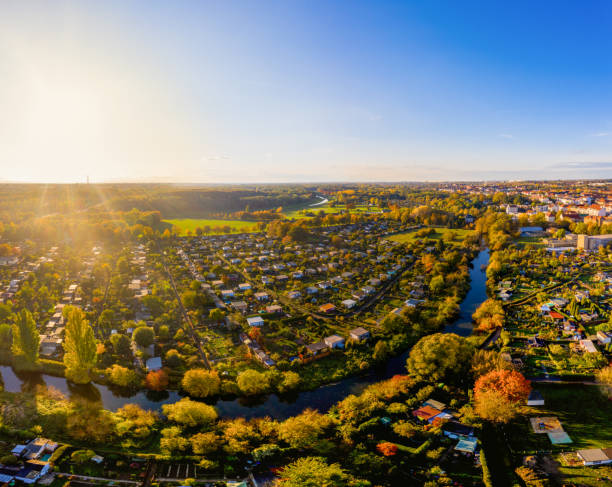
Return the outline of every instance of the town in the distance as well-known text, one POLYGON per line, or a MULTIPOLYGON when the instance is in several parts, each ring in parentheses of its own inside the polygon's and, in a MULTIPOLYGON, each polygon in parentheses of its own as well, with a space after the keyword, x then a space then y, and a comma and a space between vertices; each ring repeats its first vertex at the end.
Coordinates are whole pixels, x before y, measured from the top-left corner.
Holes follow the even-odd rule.
POLYGON ((0 185, 0 373, 0 482, 10 485, 93 486, 384 486, 407 485, 503 486, 610 485, 612 477, 612 182, 602 181, 189 186, 140 184, 0 185))

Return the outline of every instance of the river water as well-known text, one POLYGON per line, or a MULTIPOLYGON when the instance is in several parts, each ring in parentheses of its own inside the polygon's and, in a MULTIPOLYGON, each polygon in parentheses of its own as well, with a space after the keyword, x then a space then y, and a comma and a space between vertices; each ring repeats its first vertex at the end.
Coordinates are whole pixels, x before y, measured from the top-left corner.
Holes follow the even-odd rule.
MULTIPOLYGON (((263 397, 228 400, 218 400, 215 405, 221 417, 243 417, 248 418, 268 416, 277 419, 284 419, 298 414, 306 408, 313 408, 324 412, 336 403, 351 394, 358 394, 371 384, 406 372, 405 365, 409 350, 388 360, 386 364, 357 377, 352 377, 316 389, 289 396, 281 396, 274 394, 263 397)), ((162 405, 178 401, 182 397, 176 390, 161 393, 147 392, 139 392, 130 396, 123 395, 119 392, 103 385, 91 384, 84 386, 76 386, 65 379, 44 374, 16 374, 11 367, 3 366, 0 368, 6 392, 18 392, 30 389, 37 384, 55 388, 71 398, 83 398, 101 402, 104 408, 114 411, 128 403, 135 403, 146 409, 160 410, 162 405)), ((486 298, 486 276, 481 266, 487 266, 489 259, 489 250, 483 250, 477 256, 470 271, 471 283, 470 289, 460 306, 460 316, 452 323, 445 327, 444 333, 455 333, 462 336, 469 336, 472 331, 471 315, 486 298)))

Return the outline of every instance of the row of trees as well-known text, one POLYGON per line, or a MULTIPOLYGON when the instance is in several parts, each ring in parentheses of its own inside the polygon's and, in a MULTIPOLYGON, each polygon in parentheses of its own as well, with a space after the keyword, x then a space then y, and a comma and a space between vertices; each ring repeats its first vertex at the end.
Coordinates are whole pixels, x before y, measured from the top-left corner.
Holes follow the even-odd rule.
MULTIPOLYGON (((82 384, 90 382, 92 372, 96 363, 96 342, 92 328, 79 308, 69 306, 64 309, 64 316, 66 320, 64 347, 64 361, 66 377, 73 382, 82 384)), ((31 313, 23 308, 16 316, 11 330, 12 350, 15 367, 20 370, 36 370, 40 369, 39 358, 40 336, 31 313)), ((0 330, 0 335, 6 337, 9 333, 5 324, 0 330)))

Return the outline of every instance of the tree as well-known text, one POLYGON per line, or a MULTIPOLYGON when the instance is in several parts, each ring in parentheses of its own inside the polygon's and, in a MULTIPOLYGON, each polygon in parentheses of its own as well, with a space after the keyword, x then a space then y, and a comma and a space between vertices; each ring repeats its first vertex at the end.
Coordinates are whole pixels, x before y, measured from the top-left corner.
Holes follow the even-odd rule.
POLYGON ((505 313, 501 304, 499 301, 492 299, 486 299, 479 307, 472 316, 472 317, 477 324, 479 330, 488 331, 502 327, 504 322, 505 313))
POLYGON ((282 375, 282 379, 280 383, 279 383, 277 387, 279 392, 282 393, 288 392, 297 389, 301 383, 301 379, 299 375, 295 372, 291 371, 285 371, 282 375))
POLYGON ((113 348, 115 354, 125 357, 131 357, 132 353, 131 342, 128 336, 120 333, 116 333, 110 337, 110 341, 113 348))
POLYGON ((206 455, 214 452, 219 449, 221 440, 219 436, 214 432, 206 432, 202 433, 198 433, 192 436, 189 441, 190 441, 192 448, 194 454, 199 455, 206 455))
POLYGON ((337 464, 328 465, 322 457, 303 457, 288 465, 281 470, 280 474, 280 478, 276 480, 275 487, 344 487, 349 485, 349 477, 341 467, 337 464))
POLYGON ((430 282, 429 287, 431 291, 434 295, 438 294, 444 289, 445 285, 444 277, 441 275, 437 275, 432 278, 430 282))
POLYGON ((183 436, 181 429, 177 426, 170 426, 172 427, 165 428, 161 430, 160 448, 165 454, 170 454, 176 451, 185 451, 189 445, 189 441, 185 438, 183 436))
POLYGON ((15 323, 12 331, 13 339, 12 350, 16 359, 23 361, 23 365, 27 368, 32 366, 38 362, 40 338, 35 322, 30 312, 26 310, 22 310, 17 314, 15 323))
POLYGON ((240 373, 237 378, 237 384, 241 392, 247 395, 251 395, 262 394, 268 392, 270 388, 270 382, 267 374, 251 369, 247 369, 240 373))
POLYGON ((607 396, 612 398, 612 366, 608 366, 599 370, 595 375, 597 381, 601 386, 602 390, 607 396))
POLYGON ((530 393, 531 385, 529 381, 520 373, 514 370, 494 370, 482 376, 476 381, 474 389, 476 399, 479 394, 485 391, 494 391, 501 395, 510 401, 515 402, 525 401, 530 393))
POLYGON ((443 381, 451 377, 464 378, 473 353, 473 348, 467 340, 455 334, 436 333, 422 338, 411 350, 407 363, 407 368, 411 375, 420 380, 431 382, 443 381))
POLYGON ((494 370, 482 376, 476 381, 474 389, 475 405, 476 413, 482 418, 489 421, 501 423, 506 423, 516 416, 525 402, 531 389, 530 383, 523 375, 516 371, 512 370, 494 370))
POLYGON ((397 454, 398 448, 396 444, 389 442, 382 442, 377 445, 377 450, 385 456, 393 456, 397 454))
POLYGON ((183 389, 191 396, 200 398, 204 398, 218 394, 220 389, 220 379, 216 371, 207 371, 203 369, 191 369, 185 373, 181 383, 183 389))
POLYGON ((127 388, 134 388, 138 387, 141 383, 141 378, 134 370, 123 367, 117 364, 115 364, 106 370, 107 375, 112 384, 122 387, 127 388))
POLYGON ((115 426, 117 434, 120 436, 130 435, 135 438, 147 438, 151 433, 152 428, 158 420, 157 412, 145 410, 136 404, 127 404, 116 411, 115 415, 117 422, 115 426))
POLYGON ((0 349, 7 350, 12 349, 13 335, 12 327, 8 324, 0 324, 0 349))
POLYGON ((163 413, 167 416, 169 420, 192 427, 197 426, 203 426, 211 424, 217 417, 217 413, 214 407, 201 402, 193 401, 188 398, 184 398, 177 402, 172 404, 166 404, 162 406, 163 413))
POLYGON ((389 347, 387 342, 383 340, 379 340, 376 344, 374 348, 373 358, 377 361, 383 361, 388 357, 390 352, 389 347))
POLYGON ((64 350, 64 363, 66 367, 66 378, 74 382, 83 384, 90 382, 90 373, 94 366, 96 361, 96 343, 93 331, 82 310, 75 307, 65 307, 64 312, 66 319, 64 350))
POLYGON ((114 422, 111 413, 101 408, 99 403, 96 403, 85 400, 77 400, 72 402, 66 418, 66 429, 69 435, 80 441, 97 442, 104 442, 113 434, 114 428, 114 422))
POLYGON ((476 350, 472 358, 471 369, 473 377, 477 379, 479 377, 495 370, 507 369, 511 367, 501 356, 498 352, 491 350, 476 350))
POLYGON ((312 409, 306 409, 301 414, 289 418, 279 425, 278 432, 279 438, 285 441, 293 448, 313 448, 326 429, 334 423, 329 416, 323 415, 312 409))
POLYGON ((162 369, 158 370, 148 372, 148 373, 145 379, 145 384, 148 389, 155 391, 161 391, 165 390, 169 383, 169 378, 167 373, 162 369))
POLYGON ((113 326, 115 319, 115 315, 112 309, 103 310, 98 319, 98 323, 100 327, 104 330, 109 331, 113 326))
POLYGON ((138 326, 133 332, 132 338, 136 344, 143 348, 147 348, 154 343, 155 336, 153 328, 145 326, 138 326))
POLYGON ((218 323, 222 322, 225 318, 225 313, 223 313, 223 311, 218 308, 214 308, 210 310, 209 315, 209 319, 213 322, 218 323))

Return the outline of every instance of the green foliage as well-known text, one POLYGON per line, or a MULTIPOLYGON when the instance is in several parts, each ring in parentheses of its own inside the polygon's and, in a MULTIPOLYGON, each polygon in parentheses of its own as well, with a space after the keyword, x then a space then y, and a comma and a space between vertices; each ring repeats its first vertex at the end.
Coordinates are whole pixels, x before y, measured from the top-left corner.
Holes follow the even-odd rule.
POLYGON ((12 330, 13 341, 12 346, 13 355, 22 359, 26 365, 32 365, 38 362, 40 338, 36 325, 31 313, 26 310, 21 310, 17 315, 12 330))
POLYGON ((73 382, 82 384, 90 382, 91 379, 90 375, 96 361, 96 341, 94 337, 93 330, 89 323, 85 318, 84 313, 79 308, 73 307, 65 307, 64 314, 67 320, 65 332, 64 351, 64 363, 66 366, 66 377, 73 382))
POLYGON ((108 368, 106 371, 108 378, 112 384, 125 388, 134 388, 139 387, 142 381, 141 378, 134 370, 115 364, 113 366, 108 368))
POLYGON ((237 384, 241 392, 246 395, 253 395, 262 394, 270 391, 270 386, 271 386, 269 378, 267 374, 251 369, 247 369, 239 374, 237 378, 237 384))
POLYGON ((324 458, 318 457, 303 457, 283 468, 280 478, 277 482, 277 487, 341 487, 349 485, 349 477, 343 469, 337 464, 327 464, 324 458))
POLYGON ((5 350, 10 350, 12 347, 13 338, 13 334, 11 325, 7 324, 0 324, 0 349, 5 350))
POLYGON ((184 398, 177 402, 172 404, 167 404, 162 406, 163 413, 168 417, 168 419, 177 423, 192 427, 197 426, 205 426, 211 424, 217 417, 217 413, 214 407, 206 404, 190 400, 189 398, 184 398))
POLYGON ((71 454, 71 458, 72 462, 79 464, 82 464, 90 460, 94 455, 95 457, 95 452, 91 450, 76 450, 71 454))
POLYGON ((214 371, 209 371, 202 369, 191 369, 185 373, 181 383, 182 388, 191 396, 200 398, 204 398, 218 394, 220 390, 220 380, 218 374, 214 371))
POLYGON ((407 363, 407 368, 411 375, 422 381, 433 382, 443 381, 452 378, 465 378, 473 353, 473 347, 463 338, 455 334, 447 334, 437 333, 423 338, 412 348, 407 363))
POLYGON ((132 337, 135 343, 141 347, 146 348, 154 343, 155 335, 154 331, 151 327, 143 326, 138 326, 133 332, 132 337))

